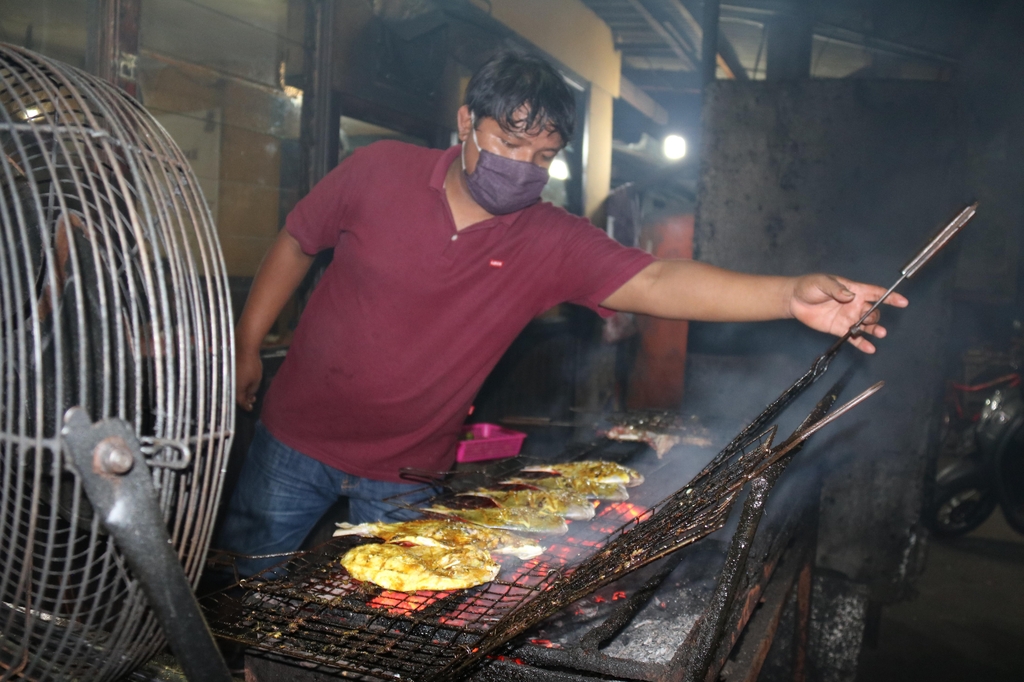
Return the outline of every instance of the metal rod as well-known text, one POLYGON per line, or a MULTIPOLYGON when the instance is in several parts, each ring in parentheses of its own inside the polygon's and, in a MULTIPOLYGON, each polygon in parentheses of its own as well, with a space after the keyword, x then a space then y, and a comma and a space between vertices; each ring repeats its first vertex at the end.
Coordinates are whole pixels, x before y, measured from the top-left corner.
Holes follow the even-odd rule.
POLYGON ((780 458, 789 453, 792 449, 818 431, 858 405, 877 392, 885 385, 885 381, 879 381, 852 399, 830 414, 797 433, 788 441, 779 447, 775 457, 780 458))
POLYGON ((908 278, 912 278, 920 268, 928 262, 973 218, 977 211, 978 202, 976 201, 966 207, 931 240, 914 258, 909 261, 901 272, 908 278))
POLYGON ((334 22, 336 12, 335 3, 331 0, 306 0, 305 53, 306 63, 310 65, 303 101, 301 137, 305 172, 302 177, 301 194, 308 193, 338 162, 338 121, 340 117, 333 94, 334 22))
POLYGON ((716 79, 719 31, 720 0, 705 0, 702 15, 702 26, 703 32, 701 57, 702 85, 704 89, 716 79))

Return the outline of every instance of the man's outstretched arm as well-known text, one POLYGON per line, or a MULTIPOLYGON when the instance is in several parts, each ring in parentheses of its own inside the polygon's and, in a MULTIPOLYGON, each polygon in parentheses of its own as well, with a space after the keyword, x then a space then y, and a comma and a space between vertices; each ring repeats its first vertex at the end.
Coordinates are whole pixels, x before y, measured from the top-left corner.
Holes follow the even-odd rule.
POLYGON ((252 410, 262 376, 262 362, 259 354, 261 343, 285 305, 309 270, 314 258, 304 253, 296 239, 286 230, 282 230, 262 262, 252 285, 236 330, 236 401, 244 410, 252 410))
MULTIPOLYGON (((601 304, 605 307, 619 311, 642 313, 664 318, 703 321, 736 322, 794 318, 814 329, 839 336, 845 333, 886 290, 881 287, 856 282, 832 275, 813 274, 796 277, 761 276, 738 273, 695 261, 681 260, 660 260, 650 265, 628 281, 601 304)), ((887 333, 878 323, 879 314, 876 310, 862 327, 865 333, 881 338, 887 333)), ((873 353, 875 348, 864 336, 851 339, 853 345, 864 352, 873 353)), ((893 292, 885 302, 896 307, 907 307, 908 300, 893 292)))

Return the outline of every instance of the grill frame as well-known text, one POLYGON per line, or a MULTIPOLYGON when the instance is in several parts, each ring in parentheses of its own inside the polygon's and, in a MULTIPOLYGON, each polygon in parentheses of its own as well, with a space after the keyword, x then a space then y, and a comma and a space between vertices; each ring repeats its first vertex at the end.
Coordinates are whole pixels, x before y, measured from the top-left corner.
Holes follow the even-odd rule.
MULTIPOLYGON (((258 629, 258 617, 240 621, 242 628, 225 627, 241 614, 230 609, 232 599, 254 599, 258 606, 261 591, 271 592, 290 573, 285 565, 278 574, 239 583, 240 596, 221 595, 206 605, 216 634, 249 646, 284 654, 372 679, 399 679, 406 676, 426 680, 460 679, 470 674, 482 659, 566 606, 625 575, 666 556, 722 528, 742 489, 751 483, 738 531, 734 536, 723 574, 700 625, 667 669, 689 670, 687 679, 698 679, 711 667, 747 566, 747 557, 770 491, 807 435, 822 424, 850 375, 846 375, 832 388, 790 438, 774 448, 775 426, 751 441, 733 440, 734 454, 721 453, 685 487, 613 530, 600 526, 601 514, 591 524, 591 536, 601 540, 584 540, 591 551, 563 555, 560 567, 550 551, 526 564, 552 562, 531 588, 533 596, 515 601, 503 612, 484 610, 494 625, 481 631, 463 631, 441 642, 434 637, 441 629, 434 602, 415 617, 406 619, 404 628, 391 642, 364 641, 376 647, 311 656, 307 650, 286 646, 268 646, 267 637, 253 636, 258 629), (400 659, 395 667, 388 661, 404 649, 430 652, 415 667, 400 659), (434 639, 419 639, 406 646, 409 636, 417 627, 434 639), (353 665, 353 659, 368 661, 362 665, 353 665)), ((271 638, 289 643, 289 635, 283 631, 300 632, 321 615, 308 613, 297 618, 281 620, 271 638)), ((344 574, 336 558, 344 545, 333 545, 331 550, 322 548, 311 553, 336 574, 344 574)), ((368 603, 345 603, 343 599, 327 607, 340 607, 332 617, 342 618, 343 609, 362 611, 368 603)), ((504 569, 494 584, 504 587, 525 587, 507 579, 504 569)), ((485 585, 454 595, 454 601, 490 589, 485 585)), ((364 631, 350 631, 348 637, 362 636, 364 631)), ((381 617, 370 610, 367 617, 381 617)), ((309 571, 298 571, 305 578, 309 571)))
MULTIPOLYGON (((329 581, 346 576, 336 557, 356 542, 349 538, 322 546, 259 578, 239 583, 237 596, 220 593, 205 602, 215 634, 245 645, 374 679, 452 680, 467 676, 479 660, 564 607, 635 570, 711 534, 723 526, 744 485, 754 479, 756 490, 750 497, 742 519, 751 537, 733 541, 731 582, 721 587, 723 592, 709 626, 701 628, 707 642, 718 642, 746 559, 735 552, 748 551, 771 487, 794 452, 795 436, 773 448, 774 428, 743 445, 734 459, 718 458, 677 493, 614 528, 606 526, 609 511, 627 503, 608 504, 591 522, 586 536, 575 530, 580 522, 573 522, 569 539, 537 558, 522 563, 526 570, 508 577, 515 559, 502 559, 503 569, 494 583, 447 595, 410 614, 384 616, 372 605, 384 591, 372 587, 363 601, 345 601, 360 590, 349 578, 352 588, 320 598, 289 592, 295 608, 272 625, 272 633, 259 633, 266 611, 261 611, 281 588, 291 592, 303 581, 329 581), (478 614, 488 620, 489 627, 450 630, 439 642, 445 619, 440 610, 450 604, 457 610, 472 607, 474 599, 495 590, 521 590, 494 601, 504 608, 486 607, 478 614), (336 648, 312 653, 301 644, 309 632, 325 631, 330 624, 336 648), (575 535, 585 537, 574 554, 567 552, 575 535), (371 621, 356 625, 352 615, 357 613, 371 621), (423 657, 413 666, 407 650, 423 657), (523 585, 523 576, 535 581, 523 585), (401 622, 404 633, 393 627, 401 622), (317 607, 301 609, 314 601, 317 607), (246 613, 238 609, 256 606, 246 613)), ((829 392, 801 428, 815 424, 826 414, 840 392, 841 384, 829 392)), ((695 644, 689 648, 714 651, 714 646, 695 644)), ((398 603, 411 597, 388 592, 398 603)), ((707 665, 698 659, 686 668, 707 665)), ((429 599, 429 593, 420 593, 413 599, 429 599)))

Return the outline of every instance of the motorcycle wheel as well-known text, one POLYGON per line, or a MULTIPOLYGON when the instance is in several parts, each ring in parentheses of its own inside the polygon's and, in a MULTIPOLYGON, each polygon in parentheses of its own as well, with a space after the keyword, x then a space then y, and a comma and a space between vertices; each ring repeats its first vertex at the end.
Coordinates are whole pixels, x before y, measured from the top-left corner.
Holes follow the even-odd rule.
POLYGON ((961 536, 977 528, 991 515, 998 503, 998 496, 985 475, 978 467, 964 463, 954 465, 940 474, 936 483, 934 502, 929 511, 927 521, 930 528, 937 537, 949 538, 961 536))
POLYGON ((1024 534, 1024 420, 1014 426, 1000 444, 995 461, 997 496, 1007 522, 1016 532, 1024 534))

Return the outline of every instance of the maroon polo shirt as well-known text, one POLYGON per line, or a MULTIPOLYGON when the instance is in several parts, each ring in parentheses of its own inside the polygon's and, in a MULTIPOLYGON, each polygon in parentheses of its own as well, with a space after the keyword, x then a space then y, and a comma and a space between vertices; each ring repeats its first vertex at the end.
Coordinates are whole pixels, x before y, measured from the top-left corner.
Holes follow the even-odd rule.
POLYGON ((261 417, 271 433, 288 446, 347 473, 378 480, 398 481, 401 467, 446 471, 453 463, 461 427, 480 386, 513 340, 533 318, 561 302, 574 302, 607 315, 599 304, 654 259, 644 251, 622 247, 588 222, 545 202, 456 231, 443 186, 447 170, 461 149, 433 150, 386 140, 358 150, 323 179, 288 215, 286 227, 308 255, 334 248, 334 258, 311 297, 284 362, 267 393, 261 417))

